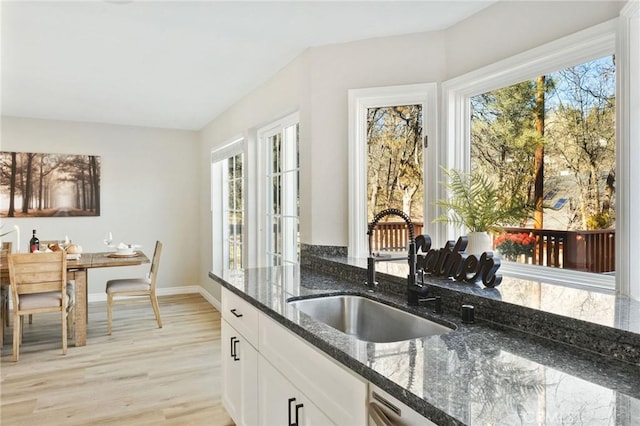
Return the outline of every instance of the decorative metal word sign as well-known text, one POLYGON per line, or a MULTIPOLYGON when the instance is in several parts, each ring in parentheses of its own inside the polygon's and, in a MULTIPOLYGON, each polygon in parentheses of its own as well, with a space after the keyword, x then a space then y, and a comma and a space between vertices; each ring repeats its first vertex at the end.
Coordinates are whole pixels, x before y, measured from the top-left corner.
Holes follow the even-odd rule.
POLYGON ((492 288, 498 286, 502 280, 502 275, 496 273, 500 266, 500 258, 494 258, 492 252, 485 252, 481 254, 479 260, 476 255, 464 253, 469 239, 465 236, 459 237, 456 243, 448 240, 441 249, 431 249, 431 238, 427 235, 420 235, 415 238, 416 246, 416 253, 423 252, 427 255, 416 254, 416 269, 420 269, 434 277, 452 278, 458 281, 474 283, 481 279, 484 286, 492 288))

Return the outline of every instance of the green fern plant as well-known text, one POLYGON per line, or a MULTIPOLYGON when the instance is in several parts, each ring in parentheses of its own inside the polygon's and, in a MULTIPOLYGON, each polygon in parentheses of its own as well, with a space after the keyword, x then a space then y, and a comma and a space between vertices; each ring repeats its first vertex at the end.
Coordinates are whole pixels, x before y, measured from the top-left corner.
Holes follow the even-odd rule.
POLYGON ((480 173, 466 173, 453 169, 442 169, 448 180, 440 183, 448 190, 449 198, 437 201, 435 204, 443 209, 444 213, 434 220, 437 222, 446 222, 458 227, 464 227, 470 232, 489 232, 494 233, 502 231, 502 226, 509 225, 517 225, 524 219, 530 216, 531 207, 523 200, 503 194, 486 176, 480 173))

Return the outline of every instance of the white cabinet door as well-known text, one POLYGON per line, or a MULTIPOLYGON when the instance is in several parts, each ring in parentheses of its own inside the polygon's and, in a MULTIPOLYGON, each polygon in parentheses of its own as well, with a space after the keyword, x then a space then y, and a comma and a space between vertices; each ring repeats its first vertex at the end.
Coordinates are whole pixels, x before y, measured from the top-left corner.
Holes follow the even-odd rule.
POLYGON ((366 425, 367 384, 361 377, 357 376, 326 356, 318 349, 312 346, 264 314, 260 313, 259 322, 259 329, 260 355, 270 362, 277 370, 281 372, 318 407, 336 424, 345 425, 366 425))
POLYGON ((317 426, 333 425, 330 419, 326 416, 288 380, 266 360, 259 355, 259 413, 261 425, 317 426))
POLYGON ((223 397, 223 404, 237 425, 258 425, 257 401, 258 393, 258 351, 223 318, 222 325, 222 337, 221 345, 223 397))

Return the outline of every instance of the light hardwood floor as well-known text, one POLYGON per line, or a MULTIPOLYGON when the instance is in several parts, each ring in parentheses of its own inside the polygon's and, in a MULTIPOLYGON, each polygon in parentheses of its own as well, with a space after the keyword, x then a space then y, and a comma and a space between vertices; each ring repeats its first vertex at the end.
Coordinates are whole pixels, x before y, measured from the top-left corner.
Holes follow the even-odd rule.
POLYGON ((113 335, 107 336, 106 302, 90 303, 87 346, 77 348, 70 345, 66 356, 62 355, 60 337, 60 320, 56 314, 34 315, 33 325, 25 325, 24 341, 20 348, 20 359, 16 364, 12 360, 11 338, 5 339, 1 360, 0 422, 3 426, 16 425, 233 425, 221 402, 220 315, 200 294, 159 297, 163 328, 158 329, 149 301, 114 306, 113 335))

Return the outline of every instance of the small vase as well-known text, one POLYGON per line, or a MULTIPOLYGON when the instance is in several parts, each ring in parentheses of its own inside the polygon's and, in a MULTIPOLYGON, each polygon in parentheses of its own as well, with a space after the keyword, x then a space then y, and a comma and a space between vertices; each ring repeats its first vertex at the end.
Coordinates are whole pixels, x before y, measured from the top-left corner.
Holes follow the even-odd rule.
POLYGON ((492 246, 493 242, 492 236, 486 232, 471 232, 467 234, 468 242, 467 249, 464 251, 469 254, 473 254, 479 256, 484 252, 488 252, 493 250, 492 246))

